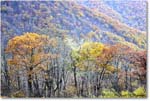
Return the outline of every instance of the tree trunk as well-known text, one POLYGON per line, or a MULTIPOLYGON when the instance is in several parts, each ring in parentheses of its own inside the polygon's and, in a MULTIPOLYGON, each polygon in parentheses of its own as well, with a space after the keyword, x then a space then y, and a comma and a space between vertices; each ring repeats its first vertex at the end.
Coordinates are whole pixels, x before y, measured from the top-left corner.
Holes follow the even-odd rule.
POLYGON ((77 96, 79 96, 78 91, 77 81, 76 74, 76 67, 73 68, 74 78, 74 82, 77 92, 77 96))
POLYGON ((37 75, 35 75, 35 80, 33 82, 34 87, 36 91, 34 92, 35 96, 40 97, 41 97, 40 90, 39 91, 39 86, 38 82, 37 75))
POLYGON ((129 89, 128 88, 127 77, 127 69, 125 69, 126 76, 125 79, 125 90, 129 89))
POLYGON ((21 89, 20 82, 19 72, 17 76, 18 86, 18 90, 20 90, 21 89))
POLYGON ((10 78, 8 74, 8 68, 5 55, 3 56, 4 66, 4 71, 5 73, 4 74, 7 86, 7 90, 9 93, 10 89, 10 78))
MULTIPOLYGON (((33 92, 32 91, 32 75, 30 73, 28 76, 28 89, 29 97, 32 97, 33 92)), ((33 67, 30 67, 28 73, 32 71, 33 69, 33 67)))
POLYGON ((84 96, 84 92, 83 94, 84 90, 84 80, 82 80, 81 89, 81 96, 84 96))
POLYGON ((97 86, 97 95, 98 97, 101 93, 101 85, 103 77, 105 70, 104 66, 100 74, 98 81, 99 82, 97 86))
POLYGON ((131 68, 129 68, 130 72, 130 92, 132 92, 132 81, 131 72, 131 68))
POLYGON ((116 63, 117 61, 116 66, 117 64, 116 68, 117 66, 116 76, 115 80, 116 78, 116 81, 115 84, 116 82, 115 86, 116 84, 115 90, 119 93, 120 92, 119 81, 118 73, 119 71, 119 63, 120 63, 118 59, 117 59, 116 63))

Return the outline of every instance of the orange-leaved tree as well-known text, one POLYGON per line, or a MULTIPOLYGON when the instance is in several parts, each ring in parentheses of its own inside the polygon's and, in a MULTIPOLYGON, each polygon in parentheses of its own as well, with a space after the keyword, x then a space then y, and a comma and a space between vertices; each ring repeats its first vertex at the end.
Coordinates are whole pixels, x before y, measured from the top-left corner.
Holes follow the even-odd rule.
POLYGON ((9 40, 7 45, 6 50, 5 52, 9 54, 9 58, 7 61, 9 65, 10 70, 14 70, 13 71, 13 72, 11 71, 11 74, 15 73, 17 71, 24 71, 27 75, 28 88, 29 96, 31 96, 33 92, 32 87, 33 77, 32 79, 33 74, 38 72, 42 70, 44 70, 48 67, 45 65, 50 62, 49 59, 54 58, 54 54, 50 53, 50 50, 48 50, 52 47, 55 47, 57 44, 56 40, 53 38, 49 38, 49 37, 45 35, 41 35, 36 33, 24 33, 23 35, 19 36, 17 36, 9 40))

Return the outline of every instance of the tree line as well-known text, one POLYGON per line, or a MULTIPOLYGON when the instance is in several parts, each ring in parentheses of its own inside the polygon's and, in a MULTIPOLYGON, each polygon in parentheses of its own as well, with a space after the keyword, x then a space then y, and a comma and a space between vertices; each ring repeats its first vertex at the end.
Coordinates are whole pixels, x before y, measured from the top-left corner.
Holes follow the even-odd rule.
POLYGON ((70 48, 64 40, 66 38, 54 37, 48 37, 50 36, 34 33, 24 33, 23 35, 17 36, 9 40, 2 56, 1 81, 1 86, 2 96, 11 97, 70 97, 85 98, 83 97, 93 98, 97 97, 104 98, 114 98, 123 97, 127 98, 134 97, 146 97, 146 66, 147 62, 146 51, 140 50, 135 50, 125 45, 119 43, 111 45, 104 44, 97 42, 86 41, 79 45, 75 48, 70 48))

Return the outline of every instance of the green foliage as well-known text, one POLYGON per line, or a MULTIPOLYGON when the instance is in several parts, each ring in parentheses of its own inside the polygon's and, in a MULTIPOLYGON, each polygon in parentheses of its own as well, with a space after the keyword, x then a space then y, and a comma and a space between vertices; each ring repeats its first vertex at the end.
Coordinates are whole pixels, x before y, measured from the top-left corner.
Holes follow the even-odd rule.
POLYGON ((91 69, 93 70, 96 63, 96 61, 95 61, 98 56, 101 56, 102 53, 104 48, 104 45, 100 43, 96 42, 86 42, 82 44, 80 49, 77 50, 73 50, 71 54, 71 55, 73 59, 73 61, 74 59, 76 63, 75 65, 81 70, 90 70, 88 69, 92 70, 91 69))
POLYGON ((145 87, 140 87, 138 88, 132 92, 127 91, 129 90, 123 91, 121 91, 121 97, 126 98, 141 98, 146 97, 146 92, 144 88, 145 87))
POLYGON ((132 95, 132 93, 127 90, 125 91, 121 91, 121 96, 125 98, 130 98, 132 95))
POLYGON ((117 93, 114 89, 110 90, 108 89, 106 89, 102 91, 102 97, 105 98, 118 98, 119 97, 117 93))
POLYGON ((80 53, 79 55, 78 50, 72 50, 71 55, 74 60, 78 60, 80 57, 80 53))
POLYGON ((101 56, 102 52, 104 48, 104 45, 100 43, 96 42, 84 42, 86 43, 82 44, 80 51, 80 53, 83 59, 87 59, 87 58, 92 60, 99 56, 101 56))
POLYGON ((146 92, 144 88, 145 87, 140 87, 136 89, 133 93, 136 97, 146 97, 146 92))

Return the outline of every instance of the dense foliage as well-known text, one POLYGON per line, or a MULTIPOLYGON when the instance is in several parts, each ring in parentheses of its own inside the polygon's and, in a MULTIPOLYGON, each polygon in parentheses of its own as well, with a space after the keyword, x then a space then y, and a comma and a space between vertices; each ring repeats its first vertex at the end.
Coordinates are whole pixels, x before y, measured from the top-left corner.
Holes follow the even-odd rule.
MULTIPOLYGON (((25 97, 53 97, 90 98, 145 98, 147 95, 146 90, 147 84, 146 79, 147 67, 147 50, 146 52, 147 42, 146 33, 142 24, 137 30, 135 25, 133 29, 128 23, 124 24, 125 19, 121 21, 120 16, 126 17, 116 10, 114 10, 106 3, 104 2, 97 3, 103 6, 97 9, 90 5, 88 0, 86 3, 78 1, 36 1, 1 1, 1 15, 2 19, 1 26, 2 31, 1 50, 2 54, 1 55, 1 97, 8 97, 16 98, 25 97), (110 13, 105 11, 110 10, 110 13), (142 28, 142 31, 138 30, 142 28)), ((144 22, 146 18, 143 17, 139 22, 144 22)))

